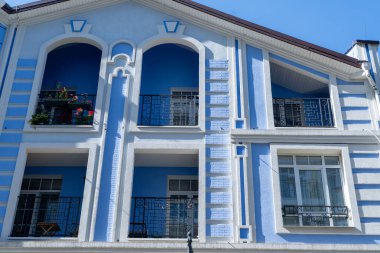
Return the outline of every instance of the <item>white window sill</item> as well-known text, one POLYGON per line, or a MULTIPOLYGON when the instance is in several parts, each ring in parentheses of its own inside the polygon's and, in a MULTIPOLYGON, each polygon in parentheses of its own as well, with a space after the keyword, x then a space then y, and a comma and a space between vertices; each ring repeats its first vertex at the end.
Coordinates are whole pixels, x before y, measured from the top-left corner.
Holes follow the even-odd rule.
POLYGON ((137 126, 131 130, 131 132, 138 133, 144 132, 155 133, 191 133, 189 134, 198 133, 204 133, 204 129, 203 131, 200 126, 137 126))
POLYGON ((62 133, 69 132, 67 133, 74 132, 96 132, 100 129, 98 125, 28 125, 30 124, 24 126, 24 132, 55 132, 62 133))
POLYGON ((362 232, 362 231, 352 226, 340 226, 332 227, 310 226, 284 226, 277 231, 278 234, 357 234, 355 235, 363 233, 362 232))
POLYGON ((76 237, 8 237, 8 240, 11 241, 78 241, 78 238, 76 237))

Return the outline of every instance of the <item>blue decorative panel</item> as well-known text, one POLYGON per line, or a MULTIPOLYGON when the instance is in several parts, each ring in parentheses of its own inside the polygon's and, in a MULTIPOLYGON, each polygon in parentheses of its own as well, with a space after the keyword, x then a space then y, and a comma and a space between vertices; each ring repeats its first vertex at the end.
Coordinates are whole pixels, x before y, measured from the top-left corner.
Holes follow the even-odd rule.
POLYGON ((117 44, 112 48, 112 52, 111 57, 114 57, 115 55, 124 54, 128 55, 131 59, 132 60, 133 55, 133 51, 134 49, 132 45, 126 42, 122 42, 117 44))
POLYGON ((27 92, 32 90, 32 88, 33 84, 31 82, 25 83, 21 83, 15 82, 12 87, 12 91, 15 92, 27 92))
POLYGON ((210 80, 229 80, 229 71, 221 71, 211 70, 207 72, 206 73, 206 78, 210 80))
POLYGON ((229 208, 208 208, 206 212, 207 216, 207 219, 214 220, 231 220, 233 217, 233 213, 231 209, 229 208))
POLYGON ((229 65, 229 61, 227 60, 209 60, 206 64, 207 67, 211 69, 228 69, 229 65))
POLYGON ((2 133, 0 136, 0 143, 17 143, 21 142, 22 136, 22 134, 16 133, 2 133))
POLYGON ((211 105, 229 105, 230 101, 230 99, 228 95, 211 95, 206 97, 207 102, 211 105))
POLYGON ((206 111, 206 116, 212 117, 215 118, 229 118, 229 108, 208 108, 206 111))
POLYGON ((348 125, 354 125, 367 124, 371 124, 372 121, 370 120, 343 120, 343 124, 348 125))
POLYGON ((367 98, 367 95, 365 94, 339 94, 339 97, 342 98, 351 98, 349 97, 354 98, 367 98))
POLYGON ((29 100, 30 96, 28 95, 11 95, 9 101, 9 103, 14 104, 28 104, 29 102, 29 100))
POLYGON ((241 156, 247 155, 246 154, 246 147, 244 146, 236 146, 236 155, 241 156))
POLYGON ((230 192, 207 192, 206 195, 206 199, 207 203, 214 204, 218 204, 227 205, 232 204, 232 193, 230 192))
POLYGON ((19 149, 18 147, 0 147, 0 157, 17 157, 19 149))
POLYGON ((250 237, 250 232, 249 228, 240 228, 239 233, 240 231, 240 239, 249 239, 250 237))
POLYGON ((164 21, 164 26, 167 33, 176 33, 179 25, 179 21, 164 21))
POLYGON ((0 171, 3 172, 10 172, 14 170, 16 163, 15 161, 0 161, 0 171))
POLYGON ((87 22, 86 20, 71 20, 71 26, 72 32, 82 32, 87 22))
POLYGON ((0 202, 7 202, 9 197, 9 193, 11 192, 8 191, 0 191, 0 202))
POLYGON ((8 109, 6 113, 6 116, 9 117, 25 117, 27 113, 28 108, 26 107, 8 107, 8 109))
POLYGON ((341 79, 338 78, 337 80, 337 84, 340 85, 364 85, 364 83, 362 82, 351 82, 345 81, 341 79))
POLYGON ((233 233, 233 226, 229 224, 218 224, 214 225, 208 225, 206 229, 206 232, 208 236, 215 237, 232 237, 233 233))
POLYGON ((36 68, 37 64, 37 60, 33 59, 19 59, 17 63, 17 67, 22 68, 36 68))
POLYGON ((206 152, 208 157, 210 158, 214 158, 218 159, 223 158, 229 158, 230 156, 230 150, 229 148, 219 147, 209 147, 211 148, 207 148, 206 152))
POLYGON ((3 129, 8 130, 6 129, 11 130, 19 130, 23 129, 25 121, 23 120, 5 120, 4 122, 3 129))
POLYGON ((207 130, 218 131, 229 131, 230 129, 230 122, 227 120, 211 120, 206 123, 207 130))
POLYGON ((229 144, 230 142, 229 135, 227 134, 209 134, 207 135, 206 136, 206 144, 214 145, 218 145, 229 144))
MULTIPOLYGON (((12 183, 13 176, 7 175, 5 176, 0 176, 0 187, 10 187, 12 183)), ((0 216, 1 218, 1 213, 0 216)))
POLYGON ((26 80, 32 80, 34 79, 35 71, 27 70, 17 70, 15 74, 15 79, 21 80, 25 79, 26 80))
POLYGON ((208 82, 206 85, 207 91, 212 92, 225 92, 225 93, 229 92, 229 86, 227 82, 222 83, 218 82, 208 82))
POLYGON ((245 120, 239 119, 238 118, 235 122, 235 125, 236 129, 244 129, 245 127, 245 120))
POLYGON ((214 177, 208 177, 207 181, 207 185, 206 186, 212 189, 221 188, 231 188, 232 186, 232 182, 230 177, 218 176, 214 177))
POLYGON ((206 165, 207 172, 212 173, 229 173, 231 172, 230 163, 228 162, 221 162, 211 161, 213 162, 208 162, 206 165))

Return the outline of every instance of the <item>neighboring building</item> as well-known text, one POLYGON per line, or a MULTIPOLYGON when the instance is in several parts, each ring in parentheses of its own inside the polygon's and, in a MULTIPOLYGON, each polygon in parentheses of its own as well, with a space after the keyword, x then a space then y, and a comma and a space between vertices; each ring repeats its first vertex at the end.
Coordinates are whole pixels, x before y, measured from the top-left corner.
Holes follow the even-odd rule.
POLYGON ((3 4, 0 14, 0 208, 1 252, 185 252, 187 232, 192 232, 194 252, 380 252, 380 130, 379 95, 377 89, 379 77, 378 41, 359 41, 344 55, 259 26, 188 0, 46 0, 14 8, 3 4))

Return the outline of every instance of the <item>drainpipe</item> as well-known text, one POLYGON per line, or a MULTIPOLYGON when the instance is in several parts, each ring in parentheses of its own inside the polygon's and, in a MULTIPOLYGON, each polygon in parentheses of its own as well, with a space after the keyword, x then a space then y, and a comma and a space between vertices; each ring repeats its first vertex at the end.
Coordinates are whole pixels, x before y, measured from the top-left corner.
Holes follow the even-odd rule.
POLYGON ((366 62, 362 64, 362 68, 365 73, 365 75, 375 94, 375 97, 378 111, 380 114, 380 100, 379 95, 380 97, 379 91, 377 87, 377 85, 373 78, 370 69, 371 71, 371 67, 370 63, 366 62))

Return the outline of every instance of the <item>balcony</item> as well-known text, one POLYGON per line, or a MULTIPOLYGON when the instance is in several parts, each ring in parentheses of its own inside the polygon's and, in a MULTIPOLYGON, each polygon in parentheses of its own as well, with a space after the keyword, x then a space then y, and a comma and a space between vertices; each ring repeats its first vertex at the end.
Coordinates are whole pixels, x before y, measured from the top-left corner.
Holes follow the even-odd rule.
POLYGON ((129 232, 129 238, 186 238, 189 231, 196 237, 198 236, 198 198, 158 198, 136 197, 132 198, 130 225, 129 232))
POLYGON ((33 125, 93 125, 94 107, 96 96, 88 94, 77 94, 76 88, 66 88, 64 87, 60 89, 46 90, 42 90, 39 96, 37 109, 30 122, 33 125))
POLYGON ((37 196, 34 194, 22 194, 19 198, 11 237, 77 237, 78 235, 82 198, 78 197, 59 197, 58 195, 50 194, 44 194, 37 196))
POLYGON ((275 127, 311 127, 330 128, 334 127, 334 122, 333 115, 329 98, 274 98, 273 103, 274 119, 275 127))
POLYGON ((139 125, 144 126, 198 126, 199 101, 199 95, 140 95, 140 114, 139 125))
POLYGON ((345 227, 349 225, 347 221, 349 216, 347 206, 295 206, 287 205, 282 207, 282 215, 284 220, 284 224, 288 226, 319 226, 332 227, 341 226, 345 227))

